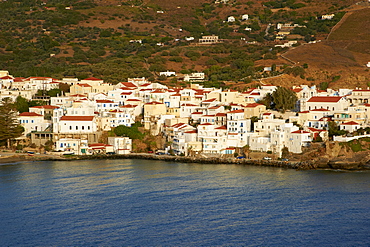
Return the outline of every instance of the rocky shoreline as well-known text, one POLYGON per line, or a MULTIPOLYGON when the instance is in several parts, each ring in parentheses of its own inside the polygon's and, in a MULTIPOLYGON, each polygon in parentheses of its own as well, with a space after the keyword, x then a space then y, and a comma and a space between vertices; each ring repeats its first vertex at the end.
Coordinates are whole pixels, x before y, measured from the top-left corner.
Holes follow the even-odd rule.
POLYGON ((13 163, 27 161, 64 161, 87 160, 112 159, 140 159, 155 160, 187 163, 210 164, 234 164, 258 166, 265 166, 301 170, 323 169, 344 170, 370 170, 370 162, 354 162, 332 161, 323 161, 319 162, 315 161, 290 161, 268 160, 239 159, 231 158, 205 158, 193 157, 177 156, 161 155, 134 153, 136 154, 118 155, 105 155, 83 156, 70 156, 48 155, 32 156, 20 155, 8 156, 10 157, 0 159, 0 164, 13 163))

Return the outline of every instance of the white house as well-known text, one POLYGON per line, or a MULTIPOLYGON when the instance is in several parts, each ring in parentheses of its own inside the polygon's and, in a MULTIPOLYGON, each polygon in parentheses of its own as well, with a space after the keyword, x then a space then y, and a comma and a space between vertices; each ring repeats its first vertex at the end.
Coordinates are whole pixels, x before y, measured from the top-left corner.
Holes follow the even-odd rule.
POLYGON ((108 144, 113 146, 113 149, 116 154, 127 154, 131 153, 132 149, 132 141, 130 138, 126 137, 108 137, 108 144))
POLYGON ((54 133, 94 133, 97 131, 97 127, 94 116, 62 116, 57 123, 54 123, 54 133))
POLYGON ((358 123, 354 121, 348 121, 350 122, 346 122, 339 125, 340 129, 340 130, 344 130, 350 132, 350 133, 356 131, 360 128, 361 128, 361 125, 358 123))
POLYGON ((51 124, 51 121, 45 120, 43 115, 33 112, 24 112, 20 114, 19 114, 17 118, 19 122, 24 128, 24 135, 26 135, 32 132, 33 131, 43 131, 47 129, 51 124))
POLYGON ((182 80, 187 81, 203 81, 205 78, 205 74, 202 72, 196 72, 198 73, 185 74, 184 77, 184 79, 182 80))
POLYGON ((309 110, 319 109, 323 108, 328 110, 332 112, 338 111, 342 111, 349 107, 349 103, 345 97, 335 96, 315 96, 306 101, 306 105, 301 107, 304 107, 303 111, 309 110))
POLYGON ((57 140, 54 145, 55 145, 55 150, 58 151, 66 152, 71 153, 78 155, 82 155, 89 154, 87 151, 88 147, 88 140, 69 138, 63 138, 58 140, 57 140))
POLYGON ((234 16, 230 16, 227 18, 227 22, 235 22, 236 20, 234 16))
POLYGON ((242 14, 242 21, 245 21, 249 19, 249 15, 248 14, 244 14, 243 16, 242 14))
POLYGON ((172 76, 176 76, 176 72, 172 71, 167 71, 163 72, 160 72, 159 75, 161 76, 162 75, 168 77, 172 76))

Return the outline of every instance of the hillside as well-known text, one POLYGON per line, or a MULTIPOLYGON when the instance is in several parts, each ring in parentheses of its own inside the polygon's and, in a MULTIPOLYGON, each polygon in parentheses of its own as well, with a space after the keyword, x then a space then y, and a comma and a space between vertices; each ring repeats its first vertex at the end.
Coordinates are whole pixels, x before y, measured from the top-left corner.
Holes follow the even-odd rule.
POLYGON ((369 61, 368 30, 369 23, 368 10, 365 6, 353 5, 356 1, 349 0, 335 1, 301 0, 255 1, 230 1, 226 4, 221 4, 210 1, 181 0, 177 1, 141 0, 118 1, 114 0, 74 0, 70 1, 58 0, 17 2, 13 0, 0 2, 0 24, 2 28, 0 35, 0 68, 16 76, 52 76, 57 78, 70 77, 84 78, 94 76, 113 83, 125 80, 129 77, 147 77, 151 80, 159 80, 173 86, 186 85, 173 78, 167 79, 159 76, 160 71, 171 70, 181 74, 204 70, 209 80, 206 85, 246 88, 255 85, 254 81, 273 76, 279 76, 267 80, 279 85, 306 84, 319 84, 326 80, 332 86, 349 85, 348 82, 361 86, 366 85, 367 76, 364 64, 369 61), (275 45, 286 41, 275 42, 277 31, 274 24, 280 23, 297 23, 305 27, 292 30, 301 45, 287 52, 287 48, 275 48, 275 45), (210 46, 198 46, 196 40, 202 36, 211 34, 218 35, 225 42, 210 46), (336 14, 333 20, 322 21, 317 18, 328 13, 336 14), (339 21, 346 11, 345 17, 326 40, 331 29, 339 21), (275 70, 267 73, 263 68, 277 65, 275 70), (323 42, 304 45, 307 41, 319 39, 323 42), (229 16, 235 16, 236 22, 226 22, 229 16), (280 56, 282 54, 297 63, 293 64, 280 56), (249 14, 249 20, 240 19, 243 14, 249 14), (194 37, 195 41, 185 41, 184 37, 194 37), (251 28, 251 32, 244 29, 251 28))

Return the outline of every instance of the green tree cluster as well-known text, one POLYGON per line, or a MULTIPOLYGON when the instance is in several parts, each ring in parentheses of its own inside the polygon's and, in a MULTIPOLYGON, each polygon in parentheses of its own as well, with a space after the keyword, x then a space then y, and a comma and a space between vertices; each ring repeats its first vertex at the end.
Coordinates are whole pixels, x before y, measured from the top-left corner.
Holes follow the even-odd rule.
POLYGON ((3 145, 7 145, 9 148, 9 143, 10 139, 11 139, 21 136, 24 130, 24 128, 20 125, 19 124, 16 117, 17 113, 16 112, 16 107, 14 103, 12 102, 10 98, 3 98, 3 99, 0 106, 0 144, 3 145))
POLYGON ((133 140, 137 139, 141 140, 143 139, 145 135, 141 132, 140 132, 138 128, 141 126, 139 122, 137 122, 130 127, 129 127, 122 125, 120 125, 115 128, 114 129, 114 133, 118 136, 124 136, 128 137, 133 140))
POLYGON ((298 98, 295 92, 291 90, 284 87, 277 87, 277 88, 272 94, 268 94, 259 102, 265 105, 269 109, 275 109, 279 111, 284 113, 285 111, 294 109, 298 98))

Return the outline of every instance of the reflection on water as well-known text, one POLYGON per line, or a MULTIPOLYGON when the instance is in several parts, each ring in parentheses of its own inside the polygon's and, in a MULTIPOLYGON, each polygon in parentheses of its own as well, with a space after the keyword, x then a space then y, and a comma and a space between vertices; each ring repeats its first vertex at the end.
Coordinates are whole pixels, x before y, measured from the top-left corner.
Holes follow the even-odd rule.
POLYGON ((51 246, 81 245, 88 246, 205 246, 238 246, 242 245, 255 246, 326 246, 370 246, 370 215, 368 211, 370 204, 370 172, 299 171, 276 168, 243 166, 239 165, 214 165, 186 164, 156 161, 136 160, 94 161, 62 162, 33 162, 0 166, 0 204, 2 212, 0 217, 3 227, 0 242, 1 246, 51 246))

